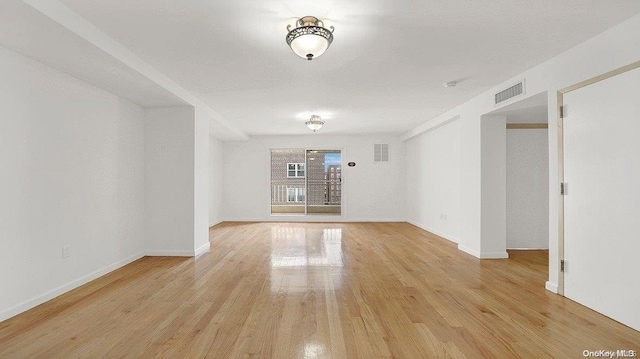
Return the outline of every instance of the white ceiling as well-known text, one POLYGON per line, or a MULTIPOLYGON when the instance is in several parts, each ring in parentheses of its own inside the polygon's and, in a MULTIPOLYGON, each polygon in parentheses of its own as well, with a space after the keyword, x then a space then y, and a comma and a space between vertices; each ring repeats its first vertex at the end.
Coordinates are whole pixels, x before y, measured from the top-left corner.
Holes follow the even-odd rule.
POLYGON ((89 42, 84 40, 52 19, 37 11, 24 2, 16 0, 0 0, 0 45, 88 82, 143 106, 183 106, 188 104, 169 91, 112 57, 89 42))
POLYGON ((222 140, 247 140, 247 135, 228 122, 220 115, 188 91, 138 57, 136 54, 114 40, 92 24, 60 2, 55 0, 0 0, 0 45, 35 60, 50 66, 145 107, 172 106, 194 106, 199 108, 200 113, 209 118, 210 132, 222 140))
POLYGON ((205 102, 229 123, 250 134, 309 134, 303 123, 309 112, 319 113, 328 121, 320 133, 344 133, 403 132, 468 100, 495 85, 571 47, 640 12, 640 0, 542 0, 480 1, 458 0, 437 1, 379 0, 324 1, 298 0, 180 0, 61 0, 68 6, 160 71, 205 102), (297 57, 285 44, 286 25, 305 15, 315 15, 336 28, 334 43, 322 57, 310 62, 297 57), (458 87, 446 89, 441 84, 453 80, 460 80, 458 87))

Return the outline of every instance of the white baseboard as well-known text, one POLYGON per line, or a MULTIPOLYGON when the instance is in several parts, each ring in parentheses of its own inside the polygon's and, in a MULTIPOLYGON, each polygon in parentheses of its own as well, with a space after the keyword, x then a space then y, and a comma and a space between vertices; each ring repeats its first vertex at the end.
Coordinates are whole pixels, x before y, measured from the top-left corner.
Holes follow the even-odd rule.
POLYGON ((192 257, 201 255, 210 251, 210 243, 208 242, 194 251, 181 251, 153 250, 143 251, 110 265, 97 270, 89 274, 55 288, 8 309, 0 313, 0 322, 26 311, 87 283, 139 259, 145 256, 165 256, 188 257, 192 257))
POLYGON ((210 251, 210 244, 208 241, 207 243, 203 245, 195 250, 195 257, 197 257, 210 251))
POLYGON ((210 228, 223 222, 225 221, 223 220, 219 220, 217 221, 216 221, 212 223, 209 224, 209 228, 210 228))
POLYGON ((480 259, 506 259, 510 257, 506 251, 502 252, 479 252, 469 247, 459 244, 458 249, 464 252, 474 256, 480 259))
POLYGON ((473 256, 477 258, 480 258, 480 252, 474 250, 469 247, 465 246, 461 244, 458 244, 458 249, 473 256))
POLYGON ((406 219, 396 218, 347 218, 339 216, 307 216, 301 215, 297 216, 277 215, 276 215, 265 218, 254 219, 240 218, 223 220, 222 222, 284 222, 299 223, 297 222, 308 223, 320 222, 325 223, 346 223, 350 222, 367 223, 406 222, 406 219))
POLYGON ((349 222, 370 223, 389 223, 406 222, 406 219, 394 218, 346 218, 341 222, 349 222))
POLYGON ((558 285, 555 283, 548 281, 545 284, 545 286, 546 290, 547 290, 554 293, 558 294, 558 285))
POLYGON ((411 220, 407 220, 406 222, 417 227, 434 234, 440 237, 457 244, 459 242, 458 238, 449 235, 442 232, 436 231, 429 227, 419 223, 411 220))
POLYGON ((148 250, 143 254, 146 256, 162 256, 183 257, 192 257, 196 254, 195 253, 194 251, 184 250, 148 250))
POLYGON ((507 250, 549 250, 549 248, 507 248, 507 250))
POLYGON ((502 252, 481 252, 479 258, 484 259, 507 259, 510 257, 509 256, 508 252, 504 251, 502 252))
POLYGON ((120 261, 97 270, 91 273, 69 282, 30 299, 6 310, 0 313, 0 322, 33 308, 63 294, 111 272, 143 257, 145 253, 141 252, 120 261))
POLYGON ((267 220, 263 218, 257 219, 238 218, 237 218, 228 218, 223 220, 219 223, 228 222, 263 222, 267 221, 267 220))

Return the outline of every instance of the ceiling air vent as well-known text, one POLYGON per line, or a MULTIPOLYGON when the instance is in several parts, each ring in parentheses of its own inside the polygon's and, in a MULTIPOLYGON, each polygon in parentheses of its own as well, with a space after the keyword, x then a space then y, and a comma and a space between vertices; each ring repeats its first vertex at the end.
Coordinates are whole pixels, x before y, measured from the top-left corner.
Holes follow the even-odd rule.
POLYGON ((494 95, 495 105, 496 105, 513 98, 524 94, 525 87, 524 80, 523 80, 506 89, 499 92, 494 95))
POLYGON ((388 162, 389 160, 389 145, 387 144, 374 144, 374 162, 388 162))

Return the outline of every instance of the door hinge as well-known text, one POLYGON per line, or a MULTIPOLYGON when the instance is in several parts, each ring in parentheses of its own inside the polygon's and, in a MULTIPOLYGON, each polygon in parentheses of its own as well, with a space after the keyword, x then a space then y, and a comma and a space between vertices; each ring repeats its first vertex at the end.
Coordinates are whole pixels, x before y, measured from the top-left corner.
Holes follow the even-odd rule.
POLYGON ((564 112, 565 112, 564 110, 565 106, 560 106, 559 109, 560 114, 560 118, 564 118, 564 112))
POLYGON ((565 194, 566 196, 567 191, 567 187, 566 183, 561 183, 560 186, 560 195, 564 196, 565 194))
POLYGON ((560 262, 560 270, 561 272, 565 272, 565 262, 566 261, 562 260, 560 262))

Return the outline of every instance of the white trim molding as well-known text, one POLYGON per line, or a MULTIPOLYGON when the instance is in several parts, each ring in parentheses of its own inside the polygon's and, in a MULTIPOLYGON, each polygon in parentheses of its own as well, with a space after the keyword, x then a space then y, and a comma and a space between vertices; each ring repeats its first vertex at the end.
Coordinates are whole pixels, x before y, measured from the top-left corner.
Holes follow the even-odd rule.
POLYGON ((210 242, 207 242, 207 243, 203 245, 195 250, 194 256, 197 257, 203 254, 210 252, 210 242))
POLYGON ((506 259, 510 258, 508 252, 504 251, 505 252, 482 252, 481 251, 479 259, 506 259))
POLYGON ((471 248, 461 244, 458 244, 458 249, 475 257, 481 259, 506 259, 510 257, 506 251, 502 252, 479 252, 471 248))
POLYGON ((457 244, 459 243, 459 239, 458 238, 432 229, 417 222, 411 220, 407 220, 406 222, 414 226, 433 234, 444 239, 457 244))
POLYGON ((147 250, 144 255, 147 256, 161 256, 182 257, 192 257, 195 255, 195 251, 183 250, 147 250))
POLYGON ((145 253, 141 252, 95 271, 79 278, 66 283, 34 297, 2 312, 0 312, 0 322, 1 322, 37 306, 63 294, 94 280, 144 257, 145 253))
POLYGON ((210 229, 215 226, 223 222, 223 220, 216 220, 214 223, 210 223, 209 225, 209 229, 210 229))
POLYGON ((546 281, 545 286, 546 290, 550 291, 550 292, 558 294, 558 285, 555 283, 549 282, 551 281, 546 281))
POLYGON ((480 258, 480 252, 474 250, 462 244, 458 244, 458 249, 477 258, 480 258))
POLYGON ((407 220, 399 218, 348 218, 338 215, 329 215, 325 216, 319 215, 308 216, 302 215, 271 215, 266 218, 257 218, 253 219, 249 218, 235 218, 237 219, 228 218, 221 222, 253 222, 251 223, 260 222, 271 222, 320 223, 373 223, 382 222, 386 223, 393 222, 399 222, 403 223, 407 220))

